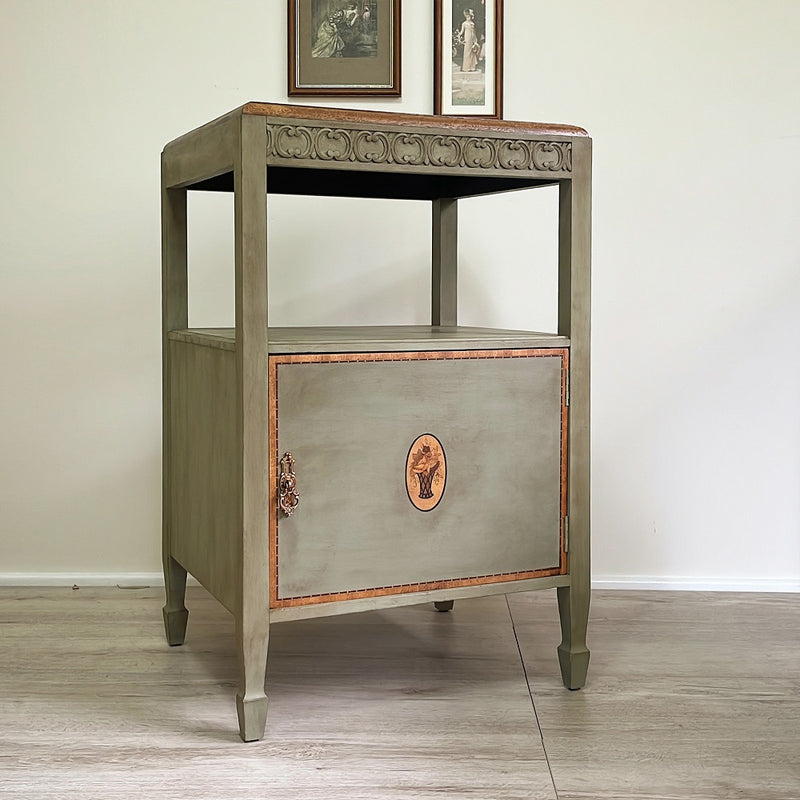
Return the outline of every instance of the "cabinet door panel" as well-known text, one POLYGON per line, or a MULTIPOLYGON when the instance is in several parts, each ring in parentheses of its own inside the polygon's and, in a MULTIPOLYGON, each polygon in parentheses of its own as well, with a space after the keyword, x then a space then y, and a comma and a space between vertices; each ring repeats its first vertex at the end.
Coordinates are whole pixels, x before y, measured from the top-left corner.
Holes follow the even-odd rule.
POLYGON ((271 373, 278 405, 273 409, 271 448, 276 463, 286 451, 293 453, 300 501, 292 517, 280 513, 272 536, 273 606, 448 586, 563 572, 562 532, 566 417, 564 386, 567 350, 555 350, 320 356, 272 356, 271 373))

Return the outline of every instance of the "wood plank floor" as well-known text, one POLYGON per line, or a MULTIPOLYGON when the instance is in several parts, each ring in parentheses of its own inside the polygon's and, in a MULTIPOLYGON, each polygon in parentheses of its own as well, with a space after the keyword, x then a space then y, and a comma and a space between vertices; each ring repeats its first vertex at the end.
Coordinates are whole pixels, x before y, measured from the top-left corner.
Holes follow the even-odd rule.
POLYGON ((589 644, 593 652, 587 688, 571 693, 561 687, 555 651, 559 638, 555 591, 458 601, 453 613, 439 614, 427 605, 273 626, 268 677, 270 701, 267 736, 259 743, 241 744, 236 729, 232 618, 198 586, 188 591, 189 631, 184 647, 167 648, 162 634, 160 589, 0 589, 0 798, 47 800, 58 798, 273 798, 289 800, 384 798, 579 799, 800 800, 800 595, 596 592, 593 597, 589 644))

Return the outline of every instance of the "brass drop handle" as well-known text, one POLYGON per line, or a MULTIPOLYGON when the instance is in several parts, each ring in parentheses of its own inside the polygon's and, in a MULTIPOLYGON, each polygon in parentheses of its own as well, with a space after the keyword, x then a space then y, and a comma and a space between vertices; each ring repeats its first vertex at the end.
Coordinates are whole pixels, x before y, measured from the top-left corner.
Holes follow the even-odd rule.
POLYGON ((280 461, 279 492, 279 504, 281 509, 287 517, 292 516, 299 502, 300 495, 296 490, 297 479, 294 470, 294 458, 291 452, 286 452, 280 461))

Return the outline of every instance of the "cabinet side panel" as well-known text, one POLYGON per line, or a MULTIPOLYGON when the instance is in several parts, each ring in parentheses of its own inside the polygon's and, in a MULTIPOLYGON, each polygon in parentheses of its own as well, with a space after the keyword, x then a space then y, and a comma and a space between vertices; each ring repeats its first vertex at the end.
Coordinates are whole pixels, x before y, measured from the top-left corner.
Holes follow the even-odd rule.
POLYGON ((173 473, 172 556, 231 611, 234 607, 236 582, 240 570, 235 539, 238 529, 235 434, 235 352, 172 341, 169 345, 173 368, 171 376, 172 418, 171 440, 173 473))

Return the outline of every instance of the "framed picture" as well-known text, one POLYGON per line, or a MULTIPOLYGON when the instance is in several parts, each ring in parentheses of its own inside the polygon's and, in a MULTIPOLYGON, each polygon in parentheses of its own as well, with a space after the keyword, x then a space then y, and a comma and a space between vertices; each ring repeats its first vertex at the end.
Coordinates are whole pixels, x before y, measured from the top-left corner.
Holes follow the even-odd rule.
POLYGON ((502 118, 502 49, 503 15, 502 0, 434 0, 434 114, 502 118))
POLYGON ((400 55, 401 51, 400 0, 289 0, 288 14, 289 96, 365 96, 370 95, 401 96, 400 55))

